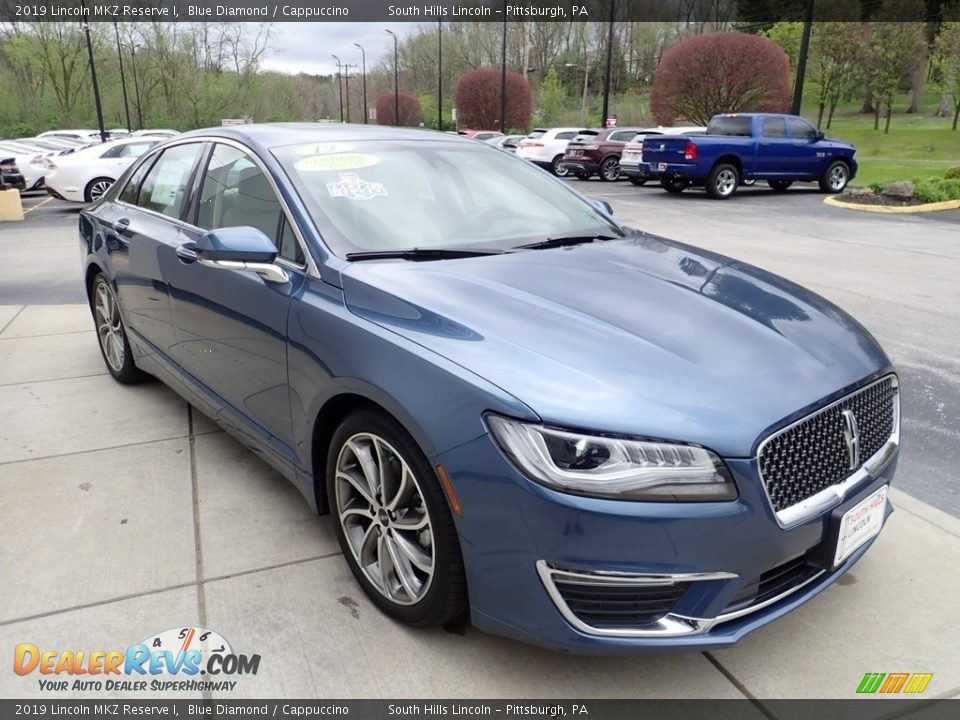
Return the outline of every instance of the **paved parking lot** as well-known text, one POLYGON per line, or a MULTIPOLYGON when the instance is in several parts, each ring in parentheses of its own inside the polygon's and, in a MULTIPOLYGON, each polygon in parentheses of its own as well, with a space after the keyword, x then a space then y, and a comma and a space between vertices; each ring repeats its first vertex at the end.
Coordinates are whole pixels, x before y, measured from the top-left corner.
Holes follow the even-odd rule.
MULTIPOLYGON (((960 650, 950 623, 960 591, 960 501, 957 490, 960 315, 960 224, 957 217, 881 217, 824 207, 818 194, 791 191, 782 197, 756 191, 722 204, 691 194, 673 197, 656 189, 590 182, 573 184, 610 201, 619 215, 641 228, 730 254, 800 281, 852 311, 886 346, 904 374, 904 450, 893 503, 897 510, 872 551, 841 582, 786 618, 748 637, 735 649, 705 654, 661 654, 622 658, 587 658, 550 653, 465 629, 413 631, 388 622, 362 595, 337 550, 330 519, 314 517, 293 487, 159 383, 123 388, 109 378, 100 359, 88 310, 81 303, 74 212, 56 201, 32 210, 24 223, 0 225, 0 513, 0 649, 25 641, 51 648, 122 648, 162 630, 194 623, 217 629, 240 651, 262 655, 260 674, 242 679, 229 697, 701 697, 706 698, 851 697, 865 672, 934 672, 927 696, 960 697, 960 650)), ((0 697, 37 696, 36 680, 0 672, 0 697)))

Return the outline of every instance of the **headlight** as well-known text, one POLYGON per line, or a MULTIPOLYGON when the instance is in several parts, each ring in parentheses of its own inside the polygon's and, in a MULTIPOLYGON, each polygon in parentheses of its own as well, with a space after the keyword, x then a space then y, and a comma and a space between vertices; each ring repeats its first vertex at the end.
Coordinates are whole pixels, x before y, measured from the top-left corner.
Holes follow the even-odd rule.
POLYGON ((554 489, 574 494, 628 500, 693 502, 734 500, 737 496, 736 489, 722 460, 709 450, 697 446, 653 441, 581 434, 517 421, 489 414, 487 422, 498 444, 518 468, 531 479, 554 489))

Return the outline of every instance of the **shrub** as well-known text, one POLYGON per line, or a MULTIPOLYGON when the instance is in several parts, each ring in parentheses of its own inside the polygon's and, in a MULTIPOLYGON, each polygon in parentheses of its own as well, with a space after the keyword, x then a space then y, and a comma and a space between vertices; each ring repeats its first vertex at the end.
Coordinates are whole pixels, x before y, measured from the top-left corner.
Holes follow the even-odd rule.
POLYGON ((705 125, 716 114, 728 112, 784 112, 789 109, 791 98, 791 69, 786 54, 777 44, 764 37, 744 33, 718 32, 701 35, 682 42, 665 53, 657 69, 651 91, 651 110, 656 121, 666 126, 681 120, 705 125))
POLYGON ((947 179, 960 179, 960 166, 956 166, 947 170, 944 176, 947 179))
POLYGON ((868 187, 875 193, 880 194, 885 188, 887 184, 880 182, 874 182, 870 183, 868 187))
POLYGON ((414 96, 402 93, 398 95, 390 93, 379 96, 376 102, 376 122, 380 125, 394 125, 397 112, 397 100, 399 100, 399 126, 418 127, 422 120, 422 110, 419 100, 414 96))
MULTIPOLYGON (((492 68, 482 68, 465 73, 459 78, 456 93, 456 105, 458 113, 458 122, 461 127, 473 129, 498 129, 500 123, 501 101, 501 70, 492 68)), ((506 79, 506 128, 526 130, 529 126, 532 110, 532 96, 529 81, 518 73, 508 71, 506 79)))
POLYGON ((916 181, 915 198, 924 203, 929 203, 940 202, 950 200, 960 200, 960 178, 939 178, 933 177, 916 181))

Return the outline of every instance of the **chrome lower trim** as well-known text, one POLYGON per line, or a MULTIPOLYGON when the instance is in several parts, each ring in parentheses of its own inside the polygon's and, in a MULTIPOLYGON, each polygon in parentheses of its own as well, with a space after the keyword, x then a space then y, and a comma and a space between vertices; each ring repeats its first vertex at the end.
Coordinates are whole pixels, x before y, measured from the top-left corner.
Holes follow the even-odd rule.
MULTIPOLYGON (((900 403, 899 382, 896 375, 891 374, 883 377, 805 416, 765 438, 758 448, 756 458, 759 467, 760 460, 764 447, 772 440, 813 416, 829 410, 835 406, 875 385, 883 382, 892 381, 895 390, 894 399, 893 433, 885 445, 842 482, 829 487, 802 501, 782 510, 774 512, 777 522, 781 528, 788 529, 820 515, 842 502, 850 491, 864 481, 879 474, 892 458, 898 449, 900 442, 900 403)), ((773 510, 773 505, 761 472, 760 478, 764 493, 773 510)))
POLYGON ((737 619, 753 613, 774 604, 798 591, 822 577, 827 571, 823 570, 803 582, 764 602, 751 605, 736 611, 720 615, 715 619, 714 624, 719 624, 737 619))
POLYGON ((684 582, 736 579, 737 575, 728 572, 663 574, 632 574, 616 572, 585 572, 565 570, 551 567, 545 560, 539 560, 536 564, 537 571, 550 597, 566 621, 576 629, 586 634, 598 636, 631 638, 654 637, 673 637, 699 634, 708 631, 715 621, 708 619, 687 617, 669 613, 651 625, 641 628, 598 628, 585 623, 572 612, 555 585, 554 579, 561 579, 566 582, 592 586, 614 585, 655 586, 666 586, 684 582))

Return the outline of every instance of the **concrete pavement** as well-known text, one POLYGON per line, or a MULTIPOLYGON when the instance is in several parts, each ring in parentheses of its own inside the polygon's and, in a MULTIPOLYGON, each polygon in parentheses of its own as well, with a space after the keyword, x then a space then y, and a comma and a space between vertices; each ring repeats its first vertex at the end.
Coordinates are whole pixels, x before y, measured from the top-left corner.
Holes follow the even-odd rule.
MULTIPOLYGON (((960 695, 960 650, 952 623, 960 590, 960 520, 894 490, 891 500, 897 509, 872 551, 839 583, 797 611, 747 638, 736 648, 709 654, 664 654, 614 658, 589 658, 556 654, 479 633, 411 630, 389 621, 366 600, 340 556, 329 518, 315 518, 292 486, 158 382, 125 388, 111 381, 101 362, 88 309, 81 305, 0 307, 0 650, 7 659, 18 642, 59 649, 124 648, 165 629, 197 624, 220 631, 238 652, 261 654, 260 673, 240 679, 236 690, 223 697, 689 697, 712 698, 852 697, 865 672, 933 672, 925 698, 960 695)), ((0 672, 0 698, 40 696, 36 674, 26 677, 0 672)), ((100 691, 89 697, 124 695, 100 691)))

